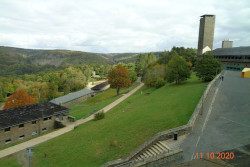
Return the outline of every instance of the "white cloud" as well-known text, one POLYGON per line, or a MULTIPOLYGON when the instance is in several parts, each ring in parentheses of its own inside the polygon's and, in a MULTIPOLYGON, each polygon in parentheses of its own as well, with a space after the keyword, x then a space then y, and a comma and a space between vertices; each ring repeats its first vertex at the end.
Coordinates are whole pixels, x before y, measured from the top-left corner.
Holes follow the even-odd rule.
POLYGON ((177 0, 173 1, 169 0, 108 0, 104 1, 100 0, 83 1, 71 0, 28 0, 24 1, 16 0, 2 0, 0 3, 0 45, 26 48, 67 49, 94 52, 143 52, 150 51, 167 50, 174 46, 197 47, 199 23, 199 16, 206 14, 216 14, 216 20, 214 47, 220 47, 222 39, 229 39, 234 40, 234 46, 250 45, 250 31, 248 30, 250 26, 250 2, 247 0, 235 1, 237 0, 222 0, 218 1, 214 0, 205 1, 195 0, 186 1, 182 0, 177 0))

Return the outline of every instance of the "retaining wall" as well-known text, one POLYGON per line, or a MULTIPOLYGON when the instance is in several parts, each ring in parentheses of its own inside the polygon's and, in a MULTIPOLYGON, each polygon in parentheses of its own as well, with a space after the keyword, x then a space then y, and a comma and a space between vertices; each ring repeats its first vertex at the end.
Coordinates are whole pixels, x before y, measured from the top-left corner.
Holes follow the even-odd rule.
MULTIPOLYGON (((174 132, 178 132, 178 135, 182 135, 187 134, 191 132, 200 113, 202 109, 203 101, 205 101, 208 96, 208 95, 213 87, 216 86, 217 82, 219 79, 221 75, 221 73, 220 73, 209 83, 207 87, 199 101, 192 115, 189 120, 189 122, 185 125, 165 131, 160 132, 155 135, 150 139, 144 143, 132 152, 127 156, 125 158, 119 159, 105 163, 102 167, 112 167, 123 163, 127 161, 129 161, 133 159, 149 148, 153 145, 157 143, 159 141, 161 141, 173 138, 174 134, 174 132)), ((159 163, 157 162, 153 161, 156 163, 159 163)), ((149 162, 146 163, 150 164, 149 162)), ((133 167, 133 164, 129 164, 132 165, 133 167)), ((146 164, 142 165, 145 166, 146 164)))

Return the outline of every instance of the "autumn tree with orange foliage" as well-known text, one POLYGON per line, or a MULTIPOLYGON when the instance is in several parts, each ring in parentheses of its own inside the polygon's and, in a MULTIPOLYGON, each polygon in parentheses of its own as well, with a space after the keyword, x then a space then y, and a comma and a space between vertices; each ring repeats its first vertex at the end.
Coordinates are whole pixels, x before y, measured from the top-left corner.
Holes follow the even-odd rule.
POLYGON ((5 104, 3 109, 15 108, 18 107, 28 105, 36 103, 35 102, 34 98, 28 94, 25 90, 21 89, 22 90, 18 90, 13 93, 7 100, 5 104))
POLYGON ((125 87, 129 87, 131 86, 131 82, 129 78, 129 70, 121 66, 123 65, 119 64, 109 72, 108 77, 108 83, 109 83, 111 88, 115 88, 117 92, 117 95, 119 95, 119 92, 121 88, 125 87))

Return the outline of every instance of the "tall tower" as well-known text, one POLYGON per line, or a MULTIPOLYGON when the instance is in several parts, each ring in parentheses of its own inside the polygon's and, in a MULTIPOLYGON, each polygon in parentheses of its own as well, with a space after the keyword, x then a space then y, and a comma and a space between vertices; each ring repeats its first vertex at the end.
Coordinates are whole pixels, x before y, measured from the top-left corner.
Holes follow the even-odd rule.
POLYGON ((202 15, 200 19, 199 35, 198 42, 198 56, 200 56, 205 52, 213 49, 214 30, 215 24, 215 15, 202 15))

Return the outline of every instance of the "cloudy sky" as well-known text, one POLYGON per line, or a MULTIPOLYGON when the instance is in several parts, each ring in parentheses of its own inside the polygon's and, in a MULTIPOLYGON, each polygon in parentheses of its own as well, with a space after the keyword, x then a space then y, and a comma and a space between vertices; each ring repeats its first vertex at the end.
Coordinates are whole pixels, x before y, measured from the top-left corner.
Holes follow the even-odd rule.
POLYGON ((212 14, 216 15, 214 48, 221 47, 221 41, 225 39, 229 39, 234 41, 234 46, 250 46, 250 0, 146 0, 46 0, 0 0, 0 46, 7 46, 27 48, 52 49, 64 49, 106 53, 129 52, 142 52, 168 50, 175 46, 180 46, 197 48, 198 39, 199 21, 200 16, 204 14, 212 14))

